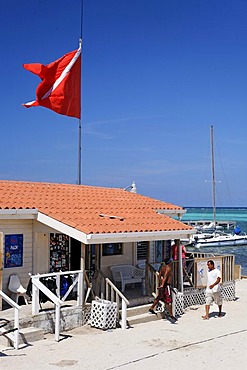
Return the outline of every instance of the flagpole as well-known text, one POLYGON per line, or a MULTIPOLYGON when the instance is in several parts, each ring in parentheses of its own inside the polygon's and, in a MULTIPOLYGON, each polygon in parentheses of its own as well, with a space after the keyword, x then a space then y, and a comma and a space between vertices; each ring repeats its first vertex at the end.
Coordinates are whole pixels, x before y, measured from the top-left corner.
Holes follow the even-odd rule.
POLYGON ((81 117, 79 120, 79 131, 78 136, 79 134, 78 149, 78 185, 81 185, 81 117))
MULTIPOLYGON (((78 127, 79 131, 78 132, 78 182, 77 180, 78 185, 81 185, 81 130, 82 132, 81 123, 81 118, 79 118, 78 123, 79 124, 78 127)), ((82 39, 80 37, 79 43, 80 48, 81 46, 81 55, 82 53, 82 39)))
MULTIPOLYGON (((79 122, 78 130, 79 128, 78 135, 79 135, 78 139, 78 182, 77 180, 78 185, 81 185, 81 141, 82 131, 81 122, 81 118, 79 118, 78 124, 79 122)), ((81 0, 81 25, 80 34, 79 45, 81 48, 81 72, 82 70, 82 47, 83 39, 82 41, 83 27, 83 0, 81 0)), ((81 111, 82 109, 82 103, 81 105, 81 111)), ((82 112, 81 115, 82 117, 82 112)), ((80 85, 82 85, 81 83, 80 85)))

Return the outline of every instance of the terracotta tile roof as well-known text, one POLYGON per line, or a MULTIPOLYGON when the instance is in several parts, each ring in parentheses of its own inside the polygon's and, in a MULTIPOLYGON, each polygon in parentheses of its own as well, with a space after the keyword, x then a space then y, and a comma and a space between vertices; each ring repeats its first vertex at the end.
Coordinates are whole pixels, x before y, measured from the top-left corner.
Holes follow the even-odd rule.
POLYGON ((0 209, 36 209, 40 212, 52 218, 87 234, 108 233, 143 232, 187 230, 191 230, 191 227, 187 226, 182 223, 164 215, 156 213, 156 210, 182 210, 183 208, 172 204, 150 198, 142 195, 129 192, 122 189, 79 185, 47 183, 35 182, 6 181, 0 180, 0 209))

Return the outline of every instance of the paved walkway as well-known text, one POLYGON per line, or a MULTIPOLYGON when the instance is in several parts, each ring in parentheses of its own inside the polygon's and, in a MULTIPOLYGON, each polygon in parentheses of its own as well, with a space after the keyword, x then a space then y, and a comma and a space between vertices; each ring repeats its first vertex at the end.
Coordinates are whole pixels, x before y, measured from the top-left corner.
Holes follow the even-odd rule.
POLYGON ((0 368, 9 370, 32 369, 44 370, 67 369, 75 370, 88 369, 98 370, 109 369, 153 369, 151 370, 166 368, 170 370, 177 369, 185 370, 198 369, 202 370, 212 368, 219 370, 245 370, 247 362, 247 278, 236 282, 236 301, 224 302, 223 307, 223 318, 214 318, 217 313, 217 306, 212 306, 210 320, 202 320, 200 316, 204 314, 204 307, 200 306, 188 309, 175 325, 165 320, 161 320, 138 325, 125 331, 120 329, 104 331, 87 326, 67 332, 63 339, 59 342, 55 342, 54 335, 47 335, 44 341, 35 342, 31 345, 22 348, 18 350, 8 349, 0 352, 0 368))

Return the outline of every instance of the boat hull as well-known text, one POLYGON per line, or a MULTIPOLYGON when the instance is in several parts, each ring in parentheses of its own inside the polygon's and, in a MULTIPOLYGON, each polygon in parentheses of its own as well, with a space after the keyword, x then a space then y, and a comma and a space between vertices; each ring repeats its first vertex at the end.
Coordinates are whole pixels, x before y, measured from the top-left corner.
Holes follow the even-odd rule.
POLYGON ((221 236, 213 238, 201 240, 195 243, 195 247, 197 248, 206 247, 217 247, 232 246, 236 246, 247 245, 247 237, 246 235, 242 236, 236 236, 221 236))

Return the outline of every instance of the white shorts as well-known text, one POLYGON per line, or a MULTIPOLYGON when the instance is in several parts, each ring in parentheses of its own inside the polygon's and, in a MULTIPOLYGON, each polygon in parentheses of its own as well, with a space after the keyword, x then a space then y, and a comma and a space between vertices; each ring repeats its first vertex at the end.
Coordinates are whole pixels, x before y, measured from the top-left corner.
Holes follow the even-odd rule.
POLYGON ((215 292, 212 292, 214 293, 208 292, 207 291, 205 296, 206 300, 206 305, 212 305, 214 301, 217 305, 222 305, 222 301, 221 292, 219 291, 215 292))

